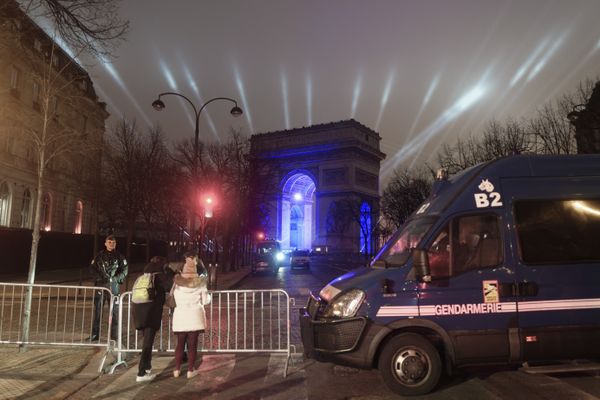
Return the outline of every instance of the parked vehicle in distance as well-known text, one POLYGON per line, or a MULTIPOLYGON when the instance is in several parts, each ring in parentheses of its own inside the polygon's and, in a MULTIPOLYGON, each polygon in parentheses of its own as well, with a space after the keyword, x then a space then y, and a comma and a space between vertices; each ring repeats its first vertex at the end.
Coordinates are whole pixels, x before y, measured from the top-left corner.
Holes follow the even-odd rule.
POLYGON ((311 293, 306 308, 299 310, 304 353, 308 358, 366 369, 377 368, 390 389, 401 395, 422 395, 435 389, 443 372, 450 372, 456 367, 485 364, 521 364, 528 372, 585 370, 586 363, 555 363, 561 361, 600 359, 600 254, 597 247, 600 234, 600 155, 524 155, 507 157, 474 166, 450 177, 441 170, 430 196, 408 219, 383 247, 368 268, 355 269, 333 280, 318 293, 311 293))
POLYGON ((306 269, 310 269, 310 254, 309 250, 295 250, 291 252, 290 263, 290 269, 301 268, 306 269))
POLYGON ((279 242, 275 240, 264 240, 257 243, 252 262, 252 274, 255 274, 260 271, 266 271, 276 275, 280 265, 285 257, 281 250, 281 246, 279 242))

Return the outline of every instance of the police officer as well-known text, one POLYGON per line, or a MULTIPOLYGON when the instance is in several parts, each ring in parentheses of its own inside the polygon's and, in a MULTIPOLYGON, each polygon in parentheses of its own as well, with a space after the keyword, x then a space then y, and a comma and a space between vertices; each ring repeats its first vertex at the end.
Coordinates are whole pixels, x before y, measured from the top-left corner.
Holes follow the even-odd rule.
MULTIPOLYGON (((113 234, 106 236, 105 245, 106 249, 100 251, 90 265, 90 270, 91 274, 94 279, 94 286, 108 288, 114 296, 119 296, 120 286, 126 279, 128 272, 128 265, 124 256, 116 250, 116 240, 113 234)), ((99 340, 99 332, 101 311, 104 303, 108 303, 110 298, 104 291, 96 291, 94 295, 94 317, 92 330, 92 334, 89 338, 90 342, 99 340)), ((116 340, 118 329, 118 305, 115 301, 112 312, 111 339, 116 340)))

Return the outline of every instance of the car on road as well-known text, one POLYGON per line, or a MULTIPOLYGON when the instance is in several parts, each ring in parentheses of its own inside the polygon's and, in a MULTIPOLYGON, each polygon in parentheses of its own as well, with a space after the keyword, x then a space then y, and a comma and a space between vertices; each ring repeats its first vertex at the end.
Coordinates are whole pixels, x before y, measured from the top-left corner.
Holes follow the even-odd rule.
POLYGON ((290 261, 290 269, 301 268, 306 269, 310 269, 310 254, 309 250, 295 250, 291 252, 290 261))
POLYGON ((273 274, 277 274, 280 265, 283 261, 285 257, 281 250, 281 246, 279 242, 274 240, 264 240, 257 243, 253 256, 252 263, 252 273, 253 275, 261 271, 269 272, 273 274))

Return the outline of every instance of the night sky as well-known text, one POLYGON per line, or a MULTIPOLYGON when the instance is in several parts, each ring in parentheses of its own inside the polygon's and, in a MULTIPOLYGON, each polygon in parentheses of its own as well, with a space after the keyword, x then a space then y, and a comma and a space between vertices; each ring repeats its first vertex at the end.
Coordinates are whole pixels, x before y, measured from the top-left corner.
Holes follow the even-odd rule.
POLYGON ((128 40, 117 49, 117 58, 110 64, 100 63, 90 70, 99 98, 109 104, 109 130, 120 117, 136 118, 139 127, 158 125, 174 140, 193 137, 194 121, 191 107, 174 97, 163 97, 167 109, 157 113, 150 105, 160 92, 177 91, 191 98, 198 106, 210 98, 221 96, 236 98, 246 114, 236 120, 229 115, 231 103, 215 102, 207 106, 201 116, 200 139, 206 141, 226 140, 230 126, 247 135, 300 127, 353 118, 378 132, 382 136, 381 148, 388 156, 381 173, 384 183, 395 166, 419 165, 433 159, 441 143, 453 144, 457 137, 480 133, 490 119, 524 118, 548 101, 575 90, 581 80, 600 78, 600 0, 581 0, 439 0, 435 1, 263 0, 127 0, 122 2, 121 14, 132 22, 128 40))

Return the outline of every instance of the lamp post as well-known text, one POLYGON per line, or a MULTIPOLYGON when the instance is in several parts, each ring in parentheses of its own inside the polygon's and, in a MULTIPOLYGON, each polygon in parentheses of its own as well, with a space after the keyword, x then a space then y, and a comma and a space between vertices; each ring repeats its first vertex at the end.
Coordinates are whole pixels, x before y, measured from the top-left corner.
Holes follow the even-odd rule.
MULTIPOLYGON (((231 102, 235 105, 230 109, 230 114, 235 117, 239 117, 243 114, 243 110, 238 105, 237 101, 228 97, 215 97, 203 103, 199 108, 186 96, 176 92, 164 92, 159 94, 157 99, 152 102, 152 107, 157 111, 161 111, 166 107, 165 103, 160 98, 168 95, 177 96, 184 99, 192 108, 195 114, 194 145, 194 154, 192 168, 192 174, 195 186, 197 183, 198 155, 199 145, 199 117, 206 106, 211 103, 218 100, 223 100, 231 102)), ((195 212, 192 216, 192 228, 194 232, 196 228, 195 219, 195 212)))

